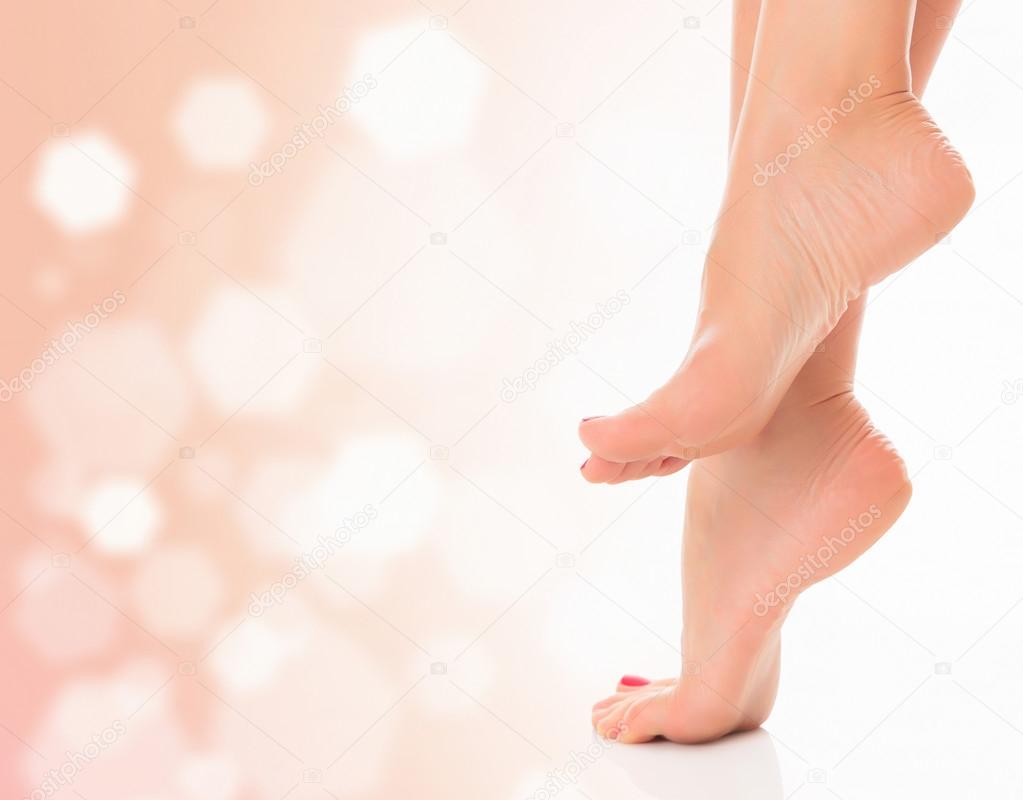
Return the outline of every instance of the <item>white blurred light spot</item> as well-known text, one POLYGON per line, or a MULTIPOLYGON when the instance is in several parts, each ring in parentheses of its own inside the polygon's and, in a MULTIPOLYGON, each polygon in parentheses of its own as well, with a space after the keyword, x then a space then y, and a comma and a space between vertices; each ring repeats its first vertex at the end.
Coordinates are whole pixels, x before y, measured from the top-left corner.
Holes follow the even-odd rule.
POLYGON ((386 558, 408 551, 419 543, 428 529, 439 502, 440 490, 437 475, 425 465, 421 466, 425 453, 425 446, 417 437, 400 434, 353 437, 344 443, 334 461, 322 470, 320 479, 294 501, 283 513, 286 528, 297 532, 305 548, 313 547, 320 535, 331 535, 343 524, 371 504, 378 514, 363 528, 352 532, 345 547, 351 547, 353 553, 386 558), (379 503, 386 496, 386 503, 379 503))
MULTIPOLYGON (((352 113, 382 149, 395 156, 412 157, 457 147, 464 143, 474 124, 482 90, 488 77, 486 67, 446 35, 431 30, 417 40, 388 70, 386 77, 379 77, 379 85, 354 107, 352 113)), ((411 25, 379 32, 366 38, 358 48, 353 75, 375 74, 418 35, 419 26, 411 25)))
POLYGON ((180 145, 196 165, 206 168, 234 168, 243 167, 260 154, 260 149, 265 139, 268 126, 264 105, 255 88, 242 79, 224 78, 213 80, 207 79, 197 83, 190 88, 177 110, 174 120, 174 130, 180 145))
POLYGON ((160 693, 154 694, 154 690, 166 681, 166 668, 158 663, 146 661, 132 661, 110 674, 98 677, 73 678, 55 686, 51 696, 49 709, 40 721, 36 743, 48 752, 62 753, 68 750, 76 751, 116 720, 125 720, 144 704, 148 714, 160 714, 164 709, 165 697, 160 693))
MULTIPOLYGON (((303 337, 283 319, 249 293, 237 288, 226 288, 206 299, 206 308, 188 338, 188 354, 199 381, 219 410, 231 414, 244 404, 246 413, 278 413, 291 411, 302 398, 315 371, 316 359, 288 359, 301 351, 303 337), (286 365, 285 369, 274 377, 286 365)), ((276 309, 281 303, 273 291, 264 286, 254 286, 252 291, 276 309)))
POLYGON ((134 166, 105 135, 95 133, 52 143, 43 154, 34 189, 34 200, 43 212, 68 232, 78 234, 103 228, 121 219, 128 208, 136 171, 134 166))
POLYGON ((144 484, 136 480, 122 479, 104 483, 92 492, 85 502, 83 523, 88 537, 95 535, 91 546, 108 553, 117 555, 137 553, 150 543, 163 516, 154 501, 152 493, 144 490, 144 484))
MULTIPOLYGON (((71 781, 83 780, 82 789, 91 798, 129 798, 133 800, 179 800, 180 793, 163 791, 165 787, 174 790, 175 769, 184 761, 182 719, 174 688, 168 681, 168 666, 165 659, 133 660, 118 668, 106 663, 89 669, 80 664, 52 682, 48 712, 38 717, 31 737, 34 746, 47 755, 47 766, 33 758, 26 773, 27 786, 40 786, 45 766, 57 768, 51 777, 57 792, 38 792, 30 797, 85 797, 70 789, 71 781), (73 773, 65 773, 66 781, 57 786, 62 761, 78 767, 73 773)), ((133 647, 124 642, 103 652, 109 658, 114 652, 122 663, 133 647)))
POLYGON ((156 633, 167 636, 194 636, 204 631, 217 614, 224 592, 220 574, 205 553, 196 547, 179 546, 149 555, 134 578, 134 593, 135 603, 143 622, 156 633))
POLYGON ((255 690, 272 682, 283 663, 301 648, 303 636, 299 631, 282 631, 264 619, 249 619, 218 647, 213 656, 213 666, 222 684, 244 692, 255 690))

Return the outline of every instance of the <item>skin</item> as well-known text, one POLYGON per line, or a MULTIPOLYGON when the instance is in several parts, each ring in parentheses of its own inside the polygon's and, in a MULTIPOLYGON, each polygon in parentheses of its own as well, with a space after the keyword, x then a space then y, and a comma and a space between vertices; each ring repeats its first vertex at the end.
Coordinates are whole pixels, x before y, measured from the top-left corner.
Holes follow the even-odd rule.
POLYGON ((612 417, 591 417, 579 425, 580 437, 592 454, 583 474, 590 481, 613 482, 675 472, 693 459, 715 455, 750 441, 767 424, 802 368, 847 311, 859 312, 867 289, 926 251, 963 217, 973 200, 972 179, 959 157, 912 93, 910 60, 905 56, 912 28, 912 1, 865 0, 766 0, 759 21, 747 85, 737 119, 724 202, 705 267, 700 312, 689 353, 669 381, 644 402, 612 417), (810 144, 800 147, 811 127, 815 131, 810 144), (792 41, 800 44, 798 57, 792 57, 792 41), (826 114, 831 125, 822 135, 826 114), (765 178, 764 164, 775 170, 765 178))
MULTIPOLYGON (((809 357, 763 429, 749 441, 731 451, 698 461, 689 482, 683 567, 684 600, 683 667, 680 677, 652 682, 637 677, 622 678, 615 694, 594 706, 593 722, 600 734, 626 742, 643 742, 660 736, 682 742, 700 742, 759 725, 768 715, 775 699, 780 665, 780 630, 795 595, 847 565, 880 538, 905 508, 912 491, 901 460, 852 395, 852 382, 865 296, 851 302, 818 352, 809 357), (799 584, 787 600, 772 606, 762 600, 795 575, 799 584), (837 531, 852 532, 849 543, 834 538, 837 531)), ((916 8, 910 62, 914 90, 922 95, 948 30, 937 20, 955 16, 957 0, 934 0, 916 8)), ((733 37, 732 136, 742 117, 761 5, 759 0, 736 0, 733 37)))

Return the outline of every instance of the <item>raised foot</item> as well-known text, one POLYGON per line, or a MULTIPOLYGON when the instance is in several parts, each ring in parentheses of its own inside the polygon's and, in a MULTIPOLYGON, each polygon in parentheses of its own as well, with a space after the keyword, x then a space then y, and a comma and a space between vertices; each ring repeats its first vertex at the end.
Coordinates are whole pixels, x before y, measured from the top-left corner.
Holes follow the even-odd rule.
POLYGON ((579 425, 579 437, 592 454, 582 473, 592 482, 612 482, 670 473, 696 458, 713 455, 750 440, 765 426, 798 373, 855 298, 930 248, 960 221, 974 200, 973 182, 962 160, 912 93, 898 92, 865 102, 837 123, 829 135, 793 157, 785 155, 800 136, 805 120, 746 120, 738 133, 722 215, 705 266, 700 314, 690 351, 676 373, 644 402, 615 416, 594 418, 579 425), (774 165, 769 179, 763 179, 765 165, 774 165))

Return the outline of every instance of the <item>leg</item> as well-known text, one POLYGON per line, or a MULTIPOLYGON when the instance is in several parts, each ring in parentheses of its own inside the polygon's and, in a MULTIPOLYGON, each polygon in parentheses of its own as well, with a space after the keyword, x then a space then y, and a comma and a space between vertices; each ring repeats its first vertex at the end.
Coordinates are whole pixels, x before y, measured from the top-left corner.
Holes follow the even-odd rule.
MULTIPOLYGON (((853 560, 886 532, 909 500, 910 487, 899 458, 850 394, 863 302, 860 298, 826 340, 825 350, 811 356, 765 430, 747 447, 698 463, 690 479, 684 566, 684 650, 689 667, 680 678, 649 682, 641 678, 622 679, 617 694, 594 706, 594 722, 600 732, 636 743, 661 735, 680 741, 701 741, 762 723, 774 703, 780 664, 780 628, 792 596, 853 560)), ((922 93, 945 36, 935 18, 954 15, 959 0, 944 0, 920 8, 915 21, 912 60, 914 88, 922 93)), ((745 92, 744 72, 751 50, 760 0, 737 0, 734 49, 733 126, 745 92)))
MULTIPOLYGON (((672 379, 643 403, 616 416, 594 418, 580 425, 581 439, 600 461, 623 465, 618 475, 638 477, 682 466, 677 460, 713 455, 750 440, 767 422, 805 363, 850 306, 870 287, 929 248, 964 215, 973 199, 972 182, 960 159, 911 92, 909 48, 914 0, 765 0, 756 31, 757 44, 737 126, 724 204, 705 269, 700 313, 690 352, 672 379)), ((936 52, 938 36, 929 33, 921 42, 922 52, 936 52)), ((934 4, 921 7, 927 19, 934 4)))

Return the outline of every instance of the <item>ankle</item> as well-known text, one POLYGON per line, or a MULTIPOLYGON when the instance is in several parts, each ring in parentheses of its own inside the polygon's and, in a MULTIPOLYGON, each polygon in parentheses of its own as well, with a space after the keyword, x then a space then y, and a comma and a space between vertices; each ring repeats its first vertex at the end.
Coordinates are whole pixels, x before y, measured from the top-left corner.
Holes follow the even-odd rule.
POLYGON ((881 82, 884 92, 907 90, 912 86, 908 54, 914 15, 915 0, 764 0, 757 35, 756 53, 752 65, 751 93, 764 89, 800 109, 815 110, 817 105, 839 102, 847 92, 873 77, 881 82))
POLYGON ((847 70, 841 76, 809 82, 796 82, 788 84, 781 90, 762 84, 751 84, 744 106, 742 128, 761 137, 783 134, 790 137, 796 134, 815 140, 829 137, 832 132, 845 127, 846 121, 854 121, 865 109, 887 102, 887 98, 910 96, 908 67, 904 76, 890 69, 887 74, 869 70, 857 71, 847 70))

